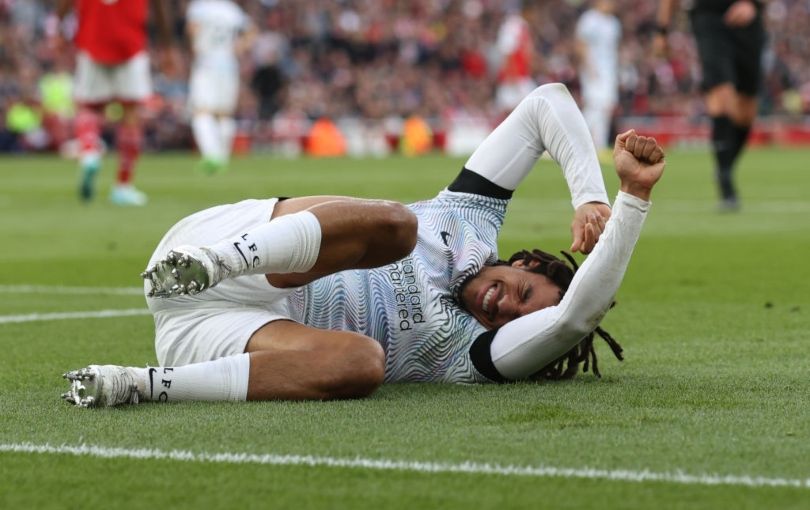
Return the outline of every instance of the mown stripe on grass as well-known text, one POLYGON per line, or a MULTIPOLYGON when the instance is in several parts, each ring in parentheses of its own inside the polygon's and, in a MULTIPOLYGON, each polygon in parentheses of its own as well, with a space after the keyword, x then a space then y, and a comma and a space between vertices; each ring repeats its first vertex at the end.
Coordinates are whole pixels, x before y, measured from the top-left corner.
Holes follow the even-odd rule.
POLYGON ((0 293, 9 294, 48 294, 71 295, 143 295, 143 287, 95 287, 73 286, 30 285, 24 284, 22 285, 0 285, 0 293))
POLYGON ((112 318, 117 317, 135 316, 150 315, 149 310, 144 308, 138 308, 136 309, 119 309, 88 311, 64 312, 23 314, 19 315, 8 315, 0 316, 0 324, 46 321, 76 319, 112 318))
POLYGON ((748 475, 690 474, 680 470, 668 472, 643 471, 620 469, 571 468, 548 466, 522 466, 469 462, 456 463, 357 458, 341 458, 307 455, 284 455, 274 454, 193 452, 184 450, 133 449, 92 445, 63 445, 26 443, 0 443, 0 452, 51 454, 61 454, 107 458, 149 459, 232 464, 250 464, 284 466, 302 466, 364 469, 390 471, 406 471, 424 473, 450 473, 588 479, 643 483, 648 482, 658 482, 691 485, 765 487, 778 487, 810 489, 810 478, 804 479, 778 478, 748 475))

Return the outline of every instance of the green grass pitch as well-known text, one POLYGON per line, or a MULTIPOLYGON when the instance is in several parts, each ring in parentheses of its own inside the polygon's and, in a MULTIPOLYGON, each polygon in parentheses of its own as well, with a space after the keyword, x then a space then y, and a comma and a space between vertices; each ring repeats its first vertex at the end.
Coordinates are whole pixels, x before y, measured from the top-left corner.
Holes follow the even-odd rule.
MULTIPOLYGON (((77 203, 75 164, 48 157, 0 158, 0 508, 549 508, 810 508, 810 162, 809 151, 763 149, 746 152, 738 172, 743 208, 737 215, 716 213, 710 159, 706 152, 674 152, 654 198, 654 204, 614 308, 602 324, 625 346, 626 362, 616 362, 605 345, 599 344, 601 381, 586 373, 569 382, 496 386, 386 385, 367 400, 338 402, 190 403, 86 411, 66 406, 58 397, 66 387, 60 373, 89 363, 154 364, 151 317, 144 315, 143 297, 127 290, 141 285, 138 275, 162 234, 181 217, 208 206, 252 197, 341 194, 412 201, 432 196, 455 176, 463 161, 439 157, 368 160, 287 160, 258 156, 236 160, 227 174, 209 177, 196 173, 191 155, 145 156, 138 165, 138 185, 151 196, 148 208, 116 209, 105 201, 116 163, 108 157, 99 182, 100 197, 88 206, 77 203), (52 313, 133 309, 135 316, 46 320, 52 313), (30 452, 45 447, 99 447, 93 455, 30 452), (388 462, 415 463, 406 469, 382 469, 388 462), (186 452, 187 461, 164 458, 172 450, 186 452), (214 463, 204 456, 233 454, 214 463), (529 472, 508 471, 507 466, 527 467, 529 472), (281 457, 245 457, 238 454, 276 455, 281 457)), ((542 161, 515 196, 500 241, 501 254, 536 246, 555 251, 568 248, 571 211, 564 182, 554 163, 542 161)), ((604 171, 610 195, 616 192, 617 182, 609 167, 604 171)))

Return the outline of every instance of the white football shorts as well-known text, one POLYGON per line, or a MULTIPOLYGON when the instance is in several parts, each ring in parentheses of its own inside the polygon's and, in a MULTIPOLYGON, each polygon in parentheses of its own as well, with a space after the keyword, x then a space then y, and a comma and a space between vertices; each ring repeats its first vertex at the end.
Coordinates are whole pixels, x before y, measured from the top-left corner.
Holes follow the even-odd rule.
MULTIPOLYGON (((271 286, 263 275, 247 275, 223 281, 218 285, 195 296, 184 296, 167 299, 145 298, 154 318, 155 326, 155 345, 158 362, 162 366, 175 366, 217 359, 226 356, 243 353, 252 334, 266 324, 276 320, 291 319, 286 298, 294 289, 278 289, 271 286)), ((208 246, 228 237, 240 235, 251 227, 270 221, 277 198, 262 200, 250 200, 209 208, 185 218, 172 227, 159 243, 148 264, 150 266, 163 257, 173 248, 182 245, 208 246)), ((148 292, 149 284, 145 281, 144 292, 148 292)))
POLYGON ((113 65, 107 65, 96 62, 85 52, 79 52, 76 58, 76 65, 74 81, 74 99, 81 103, 101 103, 116 100, 139 102, 148 98, 152 92, 149 59, 145 52, 140 52, 121 64, 113 65))
POLYGON ((239 78, 237 70, 219 70, 201 67, 192 70, 190 78, 190 89, 189 100, 192 111, 204 111, 209 113, 230 115, 236 110, 239 88, 239 78))

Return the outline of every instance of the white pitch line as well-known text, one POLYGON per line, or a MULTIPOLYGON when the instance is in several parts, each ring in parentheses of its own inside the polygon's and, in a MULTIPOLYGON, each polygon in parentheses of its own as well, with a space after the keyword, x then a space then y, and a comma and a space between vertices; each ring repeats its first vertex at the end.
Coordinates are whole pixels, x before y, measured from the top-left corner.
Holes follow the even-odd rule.
POLYGON ((72 295, 143 295, 143 287, 94 287, 72 286, 29 285, 0 285, 0 293, 11 294, 49 294, 72 295))
POLYGON ((0 324, 32 322, 74 319, 108 318, 149 315, 150 311, 144 308, 138 308, 136 309, 117 309, 90 311, 62 312, 46 313, 37 313, 17 315, 0 315, 0 324))
POLYGON ((648 482, 671 483, 689 485, 767 487, 810 489, 810 479, 780 478, 746 475, 690 474, 680 470, 669 472, 642 471, 622 469, 571 468, 548 466, 520 466, 470 462, 452 463, 360 458, 346 458, 305 455, 258 454, 250 453, 214 453, 183 450, 135 449, 89 445, 64 445, 25 443, 0 443, 0 452, 51 454, 62 454, 103 458, 121 458, 231 464, 249 464, 283 466, 312 466, 426 473, 452 473, 549 478, 568 478, 602 480, 643 483, 648 482))

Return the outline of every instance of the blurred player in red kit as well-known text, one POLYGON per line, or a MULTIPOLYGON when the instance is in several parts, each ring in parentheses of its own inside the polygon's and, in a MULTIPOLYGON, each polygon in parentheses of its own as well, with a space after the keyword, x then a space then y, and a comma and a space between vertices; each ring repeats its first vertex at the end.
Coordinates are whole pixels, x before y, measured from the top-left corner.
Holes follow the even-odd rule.
POLYGON ((530 10, 526 9, 522 12, 507 11, 498 31, 496 47, 501 60, 495 102, 500 111, 508 113, 519 104, 521 100, 535 88, 536 84, 532 77, 532 61, 534 57, 534 50, 529 23, 526 18, 531 14, 530 10))
MULTIPOLYGON (((130 206, 144 206, 148 197, 132 185, 134 167, 141 151, 142 135, 140 104, 152 94, 149 59, 147 52, 147 14, 150 0, 58 0, 58 17, 63 18, 75 6, 78 23, 74 41, 77 50, 76 59, 74 95, 78 108, 74 129, 79 141, 79 157, 81 173, 79 195, 83 201, 90 201, 94 195, 96 177, 100 169, 102 144, 100 136, 104 109, 111 101, 121 103, 123 112, 116 129, 115 140, 119 158, 119 166, 116 181, 110 193, 110 199, 115 205, 130 206)), ((152 13, 160 35, 161 65, 167 72, 171 67, 169 45, 171 38, 171 25, 166 1, 152 0, 152 13)))

